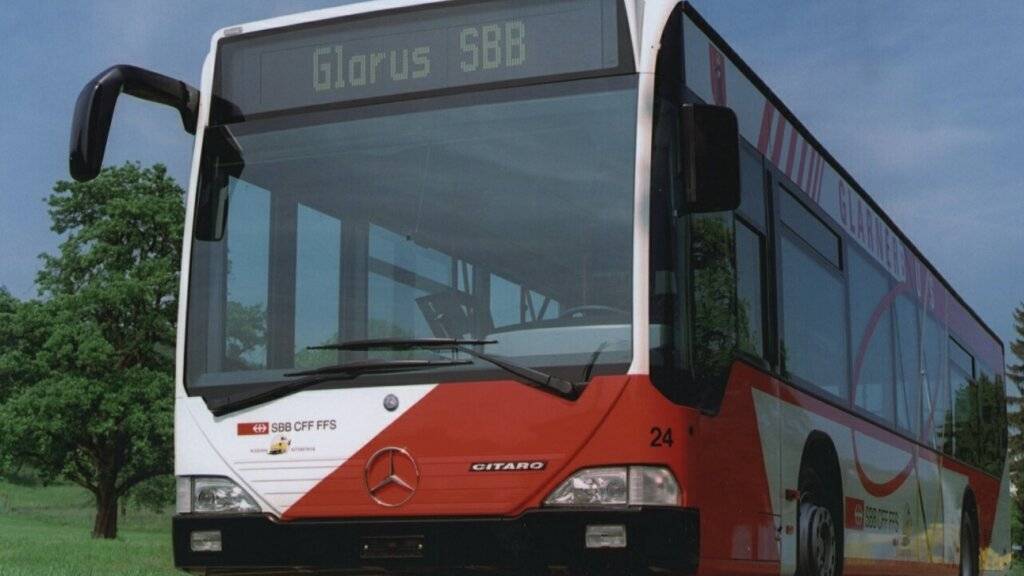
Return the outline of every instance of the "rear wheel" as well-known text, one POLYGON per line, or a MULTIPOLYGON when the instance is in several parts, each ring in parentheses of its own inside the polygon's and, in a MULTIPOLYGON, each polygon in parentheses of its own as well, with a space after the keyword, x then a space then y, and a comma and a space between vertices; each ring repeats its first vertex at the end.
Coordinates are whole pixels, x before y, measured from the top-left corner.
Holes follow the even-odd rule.
POLYGON ((977 530, 972 512, 969 508, 965 507, 962 513, 960 536, 960 568, 959 572, 960 576, 979 576, 979 556, 977 530))
POLYGON ((797 540, 798 572, 801 576, 838 576, 840 555, 838 539, 839 535, 835 517, 830 507, 825 485, 818 473, 813 468, 807 467, 800 472, 799 488, 800 494, 798 513, 798 536, 797 540))

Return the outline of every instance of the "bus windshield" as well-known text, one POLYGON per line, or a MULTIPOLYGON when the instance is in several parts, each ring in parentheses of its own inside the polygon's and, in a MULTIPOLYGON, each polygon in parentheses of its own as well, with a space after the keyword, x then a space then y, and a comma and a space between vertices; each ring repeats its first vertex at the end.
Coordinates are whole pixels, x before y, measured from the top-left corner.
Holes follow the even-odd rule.
MULTIPOLYGON (((185 380, 192 394, 284 381, 288 372, 370 357, 409 357, 410 351, 341 352, 310 347, 355 339, 440 337, 490 339, 485 352, 576 379, 599 349, 594 373, 623 371, 631 358, 633 195, 636 119, 636 78, 627 75, 476 92, 333 110, 284 115, 209 128, 205 135, 196 221, 216 220, 211 234, 196 233, 191 251, 185 380)), ((480 362, 406 374, 360 378, 360 385, 377 378, 404 383, 508 377, 480 362)))

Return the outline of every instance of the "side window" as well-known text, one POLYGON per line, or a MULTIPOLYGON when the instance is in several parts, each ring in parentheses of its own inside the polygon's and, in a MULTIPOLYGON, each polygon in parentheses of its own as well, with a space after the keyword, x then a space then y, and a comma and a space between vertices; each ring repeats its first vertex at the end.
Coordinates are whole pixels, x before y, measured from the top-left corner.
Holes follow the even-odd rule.
POLYGON ((893 327, 891 301, 888 297, 891 287, 888 275, 862 255, 858 249, 851 247, 848 251, 849 261, 850 318, 853 356, 852 379, 854 402, 856 406, 887 422, 892 422, 894 418, 893 353, 893 327))
POLYGON ((949 340, 949 378, 952 401, 952 411, 947 416, 947 421, 951 421, 951 425, 947 425, 947 430, 953 430, 952 454, 962 461, 973 464, 980 461, 979 455, 980 447, 978 443, 981 439, 976 387, 974 381, 974 361, 972 356, 954 340, 949 340))
POLYGON ((737 221, 735 233, 737 296, 738 342, 741 350, 756 357, 763 358, 765 353, 763 294, 763 264, 764 244, 763 235, 741 221, 737 221))
POLYGON ((1007 443, 1006 399, 1003 379, 982 363, 977 363, 978 376, 976 382, 981 426, 978 444, 980 449, 978 466, 990 474, 997 476, 1001 475, 1005 458, 1007 443))
POLYGON ((842 399, 848 398, 848 354, 845 303, 845 285, 839 267, 839 238, 830 229, 786 191, 780 190, 784 228, 781 235, 780 253, 781 259, 783 343, 781 352, 784 371, 830 394, 842 399))
POLYGON ((919 310, 916 304, 905 294, 896 298, 895 308, 896 320, 895 325, 896 351, 896 406, 897 424, 900 429, 910 432, 915 439, 920 435, 920 416, 921 378, 920 357, 919 310))
POLYGON ((947 371, 944 367, 945 363, 946 334, 941 324, 930 314, 924 314, 923 337, 922 389, 924 396, 922 403, 923 412, 922 416, 924 440, 937 449, 942 449, 947 440, 951 443, 952 439, 946 430, 946 415, 949 410, 949 390, 946 384, 947 371))
POLYGON ((732 213, 712 213, 691 216, 690 257, 694 308, 693 313, 694 372, 702 379, 714 382, 723 382, 732 363, 737 343, 736 326, 736 272, 733 264, 734 252, 734 217, 732 213))
POLYGON ((742 201, 735 229, 735 245, 738 341, 740 350, 759 358, 765 358, 765 325, 763 296, 766 217, 764 183, 764 169, 760 156, 751 149, 741 145, 741 185, 742 201))

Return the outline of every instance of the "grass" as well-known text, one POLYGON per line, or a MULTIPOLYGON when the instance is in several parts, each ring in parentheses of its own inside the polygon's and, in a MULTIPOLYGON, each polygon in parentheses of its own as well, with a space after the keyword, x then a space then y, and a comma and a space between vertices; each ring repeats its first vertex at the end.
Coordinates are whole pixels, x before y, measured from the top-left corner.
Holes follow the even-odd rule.
POLYGON ((77 486, 67 485, 42 486, 0 481, 0 576, 145 576, 182 575, 173 566, 170 530, 170 513, 159 514, 149 511, 130 509, 119 520, 119 537, 115 540, 93 540, 90 535, 93 520, 94 508, 91 494, 77 486))

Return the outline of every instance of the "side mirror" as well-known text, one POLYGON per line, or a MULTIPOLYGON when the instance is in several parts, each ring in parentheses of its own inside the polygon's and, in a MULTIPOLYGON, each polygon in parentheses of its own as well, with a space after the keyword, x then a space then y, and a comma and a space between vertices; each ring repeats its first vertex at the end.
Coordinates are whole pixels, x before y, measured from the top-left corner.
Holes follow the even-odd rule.
POLYGON ((73 179, 85 182, 96 177, 101 169, 113 114, 117 99, 122 92, 139 98, 173 107, 180 112, 186 133, 195 134, 198 119, 199 91, 184 82, 141 68, 125 65, 117 65, 106 70, 87 83, 81 92, 76 102, 70 142, 69 169, 73 179))
POLYGON ((687 104, 682 107, 682 164, 684 171, 684 206, 688 213, 703 213, 736 210, 740 204, 739 145, 738 123, 735 113, 729 108, 709 105, 687 104))

